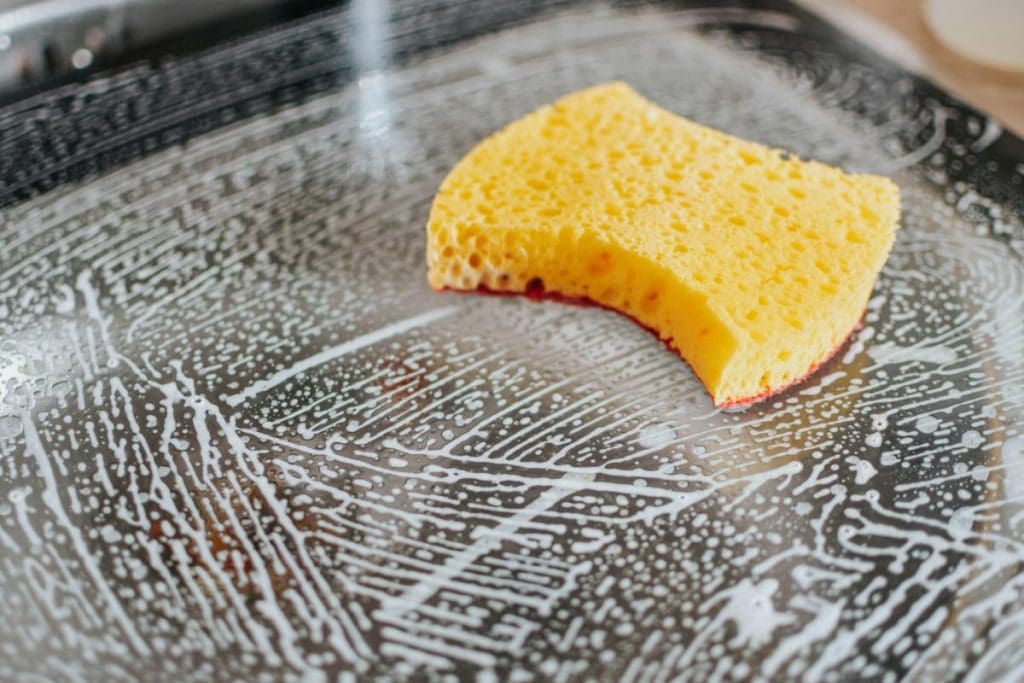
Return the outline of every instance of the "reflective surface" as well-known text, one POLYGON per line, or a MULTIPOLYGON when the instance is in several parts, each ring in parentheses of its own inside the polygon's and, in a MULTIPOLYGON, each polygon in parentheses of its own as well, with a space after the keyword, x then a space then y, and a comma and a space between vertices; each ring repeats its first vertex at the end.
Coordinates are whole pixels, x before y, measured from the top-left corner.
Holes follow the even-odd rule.
POLYGON ((785 9, 695 11, 684 7, 575 8, 409 57, 380 4, 355 3, 349 15, 325 15, 280 41, 362 25, 365 43, 351 43, 356 80, 306 101, 230 125, 91 181, 9 207, 2 216, 0 272, 0 679, 119 680, 438 678, 665 680, 1021 678, 1024 538, 1024 239, 1020 143, 982 117, 841 42, 807 17, 785 9), (683 116, 807 156, 893 176, 904 191, 904 225, 860 331, 833 361, 794 391, 743 412, 718 412, 684 364, 633 323, 605 311, 507 298, 432 293, 424 283, 423 228, 431 196, 447 169, 480 138, 512 119, 572 89, 616 77, 683 116))
POLYGON ((41 90, 86 74, 96 66, 110 67, 153 56, 159 50, 179 53, 188 48, 196 49, 239 36, 244 30, 267 26, 326 4, 325 0, 0 0, 0 101, 24 96, 30 88, 41 90))

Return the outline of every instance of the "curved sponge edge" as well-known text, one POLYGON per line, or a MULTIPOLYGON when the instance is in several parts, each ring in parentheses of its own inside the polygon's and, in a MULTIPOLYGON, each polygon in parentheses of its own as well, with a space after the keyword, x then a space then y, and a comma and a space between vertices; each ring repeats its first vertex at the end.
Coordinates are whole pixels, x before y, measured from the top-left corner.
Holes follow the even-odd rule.
POLYGON ((524 292, 531 283, 541 282, 546 292, 590 300, 625 313, 656 332, 687 360, 718 405, 741 405, 769 396, 803 377, 830 357, 857 325, 894 238, 899 216, 899 189, 884 177, 850 174, 706 128, 655 106, 620 82, 576 92, 513 123, 480 143, 447 176, 434 200, 427 228, 428 279, 434 288, 524 292))

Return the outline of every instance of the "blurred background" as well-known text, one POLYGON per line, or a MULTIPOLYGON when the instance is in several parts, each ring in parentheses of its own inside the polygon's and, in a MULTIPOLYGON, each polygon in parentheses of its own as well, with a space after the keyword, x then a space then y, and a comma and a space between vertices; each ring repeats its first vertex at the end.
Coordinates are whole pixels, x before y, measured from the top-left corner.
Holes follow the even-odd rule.
POLYGON ((344 4, 333 0, 0 0, 0 98, 8 101, 88 74, 102 68, 167 54, 178 54, 205 47, 277 23, 286 21, 327 6, 344 4))
POLYGON ((801 4, 817 12, 908 70, 924 75, 974 106, 995 116, 1019 135, 1024 135, 1024 0, 801 0, 801 4))
MULTIPOLYGON (((332 5, 345 4, 337 0, 0 0, 0 102, 13 100, 45 88, 84 77, 97 70, 164 55, 188 52, 332 5)), ((924 75, 970 103, 990 113, 1019 134, 1024 132, 1024 9, 1024 0, 797 0, 904 67, 924 75)), ((418 0, 368 0, 381 11, 413 4, 418 0)), ((722 5, 774 3, 743 0, 722 5)))

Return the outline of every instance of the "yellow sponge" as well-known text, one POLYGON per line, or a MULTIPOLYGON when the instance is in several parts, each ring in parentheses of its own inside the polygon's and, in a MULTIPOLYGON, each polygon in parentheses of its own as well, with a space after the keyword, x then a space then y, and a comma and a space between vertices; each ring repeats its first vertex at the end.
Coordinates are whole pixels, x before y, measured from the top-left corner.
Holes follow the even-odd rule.
POLYGON ((747 404, 770 395, 801 379, 830 357, 858 324, 877 276, 891 248, 899 215, 898 187, 883 177, 849 174, 822 164, 791 159, 784 153, 695 124, 654 105, 620 82, 576 92, 515 122, 482 142, 451 170, 434 200, 427 229, 428 282, 435 288, 521 292, 534 290, 587 299, 622 312, 652 329, 681 353, 719 406, 747 404))

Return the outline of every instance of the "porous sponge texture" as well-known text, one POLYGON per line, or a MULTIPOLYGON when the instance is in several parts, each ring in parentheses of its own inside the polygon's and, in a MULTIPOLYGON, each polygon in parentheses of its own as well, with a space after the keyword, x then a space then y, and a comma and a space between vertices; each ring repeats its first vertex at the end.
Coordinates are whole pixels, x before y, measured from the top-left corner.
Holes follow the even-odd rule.
POLYGON ((449 173, 433 202, 427 228, 428 281, 436 289, 522 291, 541 282, 545 291, 589 300, 619 310, 654 330, 686 359, 718 405, 742 405, 774 393, 806 375, 831 355, 858 324, 876 279, 891 249, 899 219, 899 189, 885 177, 853 175, 704 127, 653 105, 621 82, 578 91, 515 122, 480 143, 449 173))

